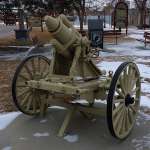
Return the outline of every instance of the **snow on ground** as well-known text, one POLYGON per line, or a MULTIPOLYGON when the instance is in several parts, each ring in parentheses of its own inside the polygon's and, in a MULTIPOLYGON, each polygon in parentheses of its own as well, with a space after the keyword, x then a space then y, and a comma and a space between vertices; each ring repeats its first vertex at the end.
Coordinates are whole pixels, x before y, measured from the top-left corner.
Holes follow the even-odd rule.
POLYGON ((146 78, 150 78, 150 67, 142 64, 137 64, 140 71, 142 77, 146 78))
POLYGON ((51 106, 48 108, 55 109, 65 110, 65 108, 60 106, 51 106))
MULTIPOLYGON (((111 62, 113 61, 110 62, 106 61, 102 61, 102 62, 97 64, 98 67, 102 70, 106 70, 107 72, 111 70, 112 72, 113 70, 114 74, 117 69, 123 62, 117 61, 119 62, 111 62)), ((150 76, 150 67, 147 66, 142 64, 137 64, 141 75, 141 77, 145 78, 149 78, 150 76)))
POLYGON ((150 56, 150 44, 148 45, 147 45, 146 49, 143 42, 135 41, 131 41, 133 42, 129 42, 119 43, 119 41, 117 45, 113 44, 104 44, 104 50, 107 50, 109 52, 109 50, 112 51, 112 50, 116 52, 115 53, 102 53, 102 56, 140 56, 138 57, 145 56, 150 56))
POLYGON ((146 114, 142 112, 140 112, 140 116, 138 116, 142 118, 141 119, 145 120, 142 122, 145 123, 144 121, 150 121, 150 115, 146 114))
POLYGON ((19 140, 26 141, 28 139, 25 137, 20 137, 19 140))
POLYGON ((38 138, 43 137, 48 137, 49 135, 49 133, 47 132, 43 132, 45 133, 37 133, 33 134, 33 136, 38 138))
POLYGON ((46 119, 44 119, 39 122, 42 123, 42 124, 47 122, 49 120, 46 119))
POLYGON ((112 71, 117 70, 117 69, 122 62, 114 62, 102 61, 102 62, 97 64, 97 67, 102 70, 106 70, 108 73, 108 71, 112 71))
POLYGON ((3 150, 12 150, 12 147, 11 146, 7 146, 3 148, 1 149, 3 150))
POLYGON ((150 109, 150 98, 146 96, 141 96, 141 101, 140 105, 142 106, 149 107, 150 109))
POLYGON ((128 35, 129 33, 128 37, 134 38, 134 39, 143 41, 144 39, 144 32, 150 32, 150 30, 140 30, 138 29, 137 31, 137 28, 129 28, 128 35))
POLYGON ((144 91, 146 93, 150 93, 150 83, 146 82, 143 82, 141 86, 142 87, 142 91, 144 91))
POLYGON ((73 143, 78 141, 79 137, 78 135, 66 135, 64 138, 64 140, 69 141, 67 142, 73 143))
POLYGON ((13 122, 21 113, 19 112, 11 112, 13 113, 0 114, 0 130, 2 130, 6 128, 7 128, 7 126, 13 122))
POLYGON ((148 133, 148 134, 142 137, 143 138, 140 137, 132 140, 132 142, 134 146, 136 149, 137 150, 149 150, 150 148, 150 133, 148 133))
POLYGON ((137 58, 136 61, 138 63, 150 63, 150 58, 144 58, 146 59, 141 58, 137 58))

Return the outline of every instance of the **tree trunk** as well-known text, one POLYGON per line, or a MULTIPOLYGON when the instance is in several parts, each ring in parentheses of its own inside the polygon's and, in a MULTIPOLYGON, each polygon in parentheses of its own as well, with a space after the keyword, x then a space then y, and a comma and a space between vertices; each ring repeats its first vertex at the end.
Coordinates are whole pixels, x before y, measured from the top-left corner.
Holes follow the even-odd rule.
POLYGON ((140 22, 139 27, 142 28, 144 27, 145 21, 146 17, 145 19, 145 14, 147 2, 147 0, 134 0, 136 4, 138 9, 139 9, 140 18, 140 22))
POLYGON ((145 12, 142 8, 139 12, 140 12, 140 27, 144 28, 143 27, 145 22, 145 12))
POLYGON ((80 26, 80 30, 82 33, 83 29, 84 21, 84 16, 80 15, 79 18, 80 26))

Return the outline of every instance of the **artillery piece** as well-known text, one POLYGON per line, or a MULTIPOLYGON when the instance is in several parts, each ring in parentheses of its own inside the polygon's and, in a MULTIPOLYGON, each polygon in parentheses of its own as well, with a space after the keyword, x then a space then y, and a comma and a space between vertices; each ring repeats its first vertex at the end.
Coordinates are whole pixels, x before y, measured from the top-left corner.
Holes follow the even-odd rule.
POLYGON ((13 79, 12 88, 12 93, 13 99, 18 109, 22 112, 28 115, 32 115, 45 114, 48 107, 51 106, 60 106, 65 107, 68 111, 61 127, 58 133, 58 136, 63 136, 73 114, 78 111, 88 117, 94 115, 101 115, 106 113, 108 128, 113 136, 119 139, 123 139, 128 136, 134 125, 139 108, 140 102, 140 89, 141 91, 140 74, 138 68, 134 62, 125 62, 119 66, 114 75, 112 73, 106 74, 106 71, 99 70, 93 62, 92 62, 90 49, 90 43, 87 37, 82 37, 80 33, 78 33, 64 15, 60 15, 57 19, 49 16, 45 19, 48 30, 54 38, 50 41, 54 48, 52 59, 50 60, 46 57, 37 55, 28 57, 20 63, 16 71, 13 79), (107 101, 107 107, 103 109, 97 106, 95 102, 98 101, 107 101), (83 99, 87 101, 87 105, 79 102, 83 99))

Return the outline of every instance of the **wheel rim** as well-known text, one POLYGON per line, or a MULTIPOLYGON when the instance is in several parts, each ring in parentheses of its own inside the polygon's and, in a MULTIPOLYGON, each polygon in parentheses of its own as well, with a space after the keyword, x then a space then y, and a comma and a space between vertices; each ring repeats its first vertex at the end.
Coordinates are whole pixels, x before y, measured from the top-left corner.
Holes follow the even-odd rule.
POLYGON ((50 64, 49 60, 45 57, 43 56, 31 56, 27 58, 18 66, 18 67, 14 76, 12 87, 12 93, 13 99, 15 103, 19 110, 26 114, 31 115, 35 115, 40 113, 41 101, 41 100, 46 99, 46 98, 48 95, 49 94, 45 91, 31 88, 26 85, 26 82, 32 80, 38 80, 46 78, 49 72, 49 68, 50 64))
POLYGON ((123 63, 118 69, 115 74, 112 80, 112 81, 108 97, 108 102, 107 100, 108 105, 107 109, 107 113, 109 128, 113 136, 118 137, 116 138, 122 139, 126 138, 132 129, 135 122, 136 116, 139 109, 140 101, 140 91, 141 87, 140 82, 140 77, 139 72, 137 66, 133 63, 123 63))

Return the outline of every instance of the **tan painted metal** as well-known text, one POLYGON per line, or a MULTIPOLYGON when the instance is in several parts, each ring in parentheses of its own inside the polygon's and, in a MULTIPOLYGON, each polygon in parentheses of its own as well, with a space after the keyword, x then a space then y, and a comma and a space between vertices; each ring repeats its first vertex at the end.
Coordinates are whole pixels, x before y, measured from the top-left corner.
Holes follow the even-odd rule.
MULTIPOLYGON (((23 104, 19 106, 29 112, 33 112, 33 114, 40 112, 41 115, 45 115, 48 105, 55 105, 64 107, 68 109, 68 112, 62 125, 59 131, 58 136, 63 136, 72 116, 77 110, 87 116, 90 114, 95 114, 102 115, 106 113, 106 108, 99 108, 94 106, 95 100, 97 99, 106 100, 108 92, 112 78, 112 72, 107 76, 105 75, 105 71, 99 70, 92 61, 90 47, 90 43, 87 37, 82 37, 80 33, 79 34, 63 14, 58 17, 59 18, 55 18, 48 16, 45 19, 48 31, 54 36, 51 42, 55 50, 53 52, 53 57, 50 64, 46 63, 42 58, 34 57, 29 60, 29 62, 25 63, 20 72, 17 79, 17 96, 19 97, 23 95, 26 95, 22 102, 23 104), (89 105, 83 105, 79 103, 76 103, 76 100, 85 99, 89 105), (25 88, 20 90, 18 86, 22 86, 25 88), (32 93, 32 98, 29 97, 32 93), (31 65, 33 70, 31 72, 31 65), (30 98, 29 102, 27 100, 30 98), (27 73, 29 76, 28 78, 27 73)), ((119 137, 123 136, 117 132, 121 126, 117 127, 120 120, 120 115, 117 113, 121 113, 126 109, 125 105, 125 96, 129 91, 132 96, 135 89, 131 86, 135 86, 136 81, 133 80, 138 80, 139 74, 134 72, 137 70, 135 66, 129 65, 129 69, 125 69, 123 75, 121 75, 115 88, 115 92, 120 94, 115 97, 114 103, 119 103, 115 108, 112 108, 113 114, 117 114, 117 119, 112 115, 114 128, 114 130, 119 137), (121 91, 118 90, 118 87, 121 87, 121 91), (123 100, 123 105, 119 102, 123 100), (126 94, 123 92, 127 92, 126 94), (131 78, 130 80, 129 75, 131 78)), ((131 109, 137 112, 139 104, 137 107, 130 105, 131 109)), ((137 88, 136 98, 139 99, 140 92, 137 88)), ((123 135, 127 134, 128 131, 122 130, 123 135)), ((136 116, 131 116, 132 123, 136 116)), ((136 87, 139 87, 139 81, 136 87)), ((128 121, 124 123, 129 125, 128 121)), ((129 112, 129 108, 127 111, 129 112)))

